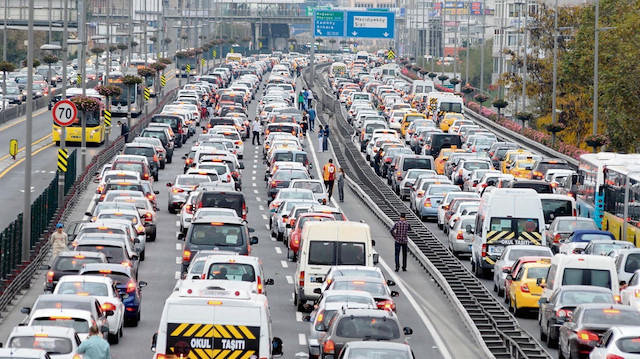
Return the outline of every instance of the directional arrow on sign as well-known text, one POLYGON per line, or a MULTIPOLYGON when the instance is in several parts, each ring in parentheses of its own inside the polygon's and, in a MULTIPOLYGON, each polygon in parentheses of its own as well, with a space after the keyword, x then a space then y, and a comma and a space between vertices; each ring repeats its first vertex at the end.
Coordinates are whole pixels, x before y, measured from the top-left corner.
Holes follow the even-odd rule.
POLYGON ((318 34, 322 35, 322 31, 319 29, 316 30, 318 34))
POLYGON ((389 33, 388 32, 384 32, 383 35, 384 37, 388 37, 389 35, 389 33))
POLYGON ((353 36, 357 36, 358 33, 355 31, 353 31, 352 34, 353 36))

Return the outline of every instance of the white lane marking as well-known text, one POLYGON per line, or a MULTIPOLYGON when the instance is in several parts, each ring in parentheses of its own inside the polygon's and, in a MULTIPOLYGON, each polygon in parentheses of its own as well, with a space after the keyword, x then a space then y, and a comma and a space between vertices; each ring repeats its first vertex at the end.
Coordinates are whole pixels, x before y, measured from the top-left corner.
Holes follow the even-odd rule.
POLYGON ((176 226, 179 227, 180 225, 180 221, 176 221, 176 226))
POLYGON ((257 172, 258 171, 254 170, 253 169, 252 174, 256 174, 257 172))
POLYGON ((264 220, 267 220, 268 218, 266 214, 263 214, 262 216, 264 220))
POLYGON ((263 211, 265 208, 263 205, 259 205, 259 210, 263 211))
POLYGON ((294 293, 291 293, 291 300, 293 303, 294 297, 294 293))
POLYGON ((321 167, 314 148, 313 142, 310 137, 311 136, 307 136, 307 141, 311 149, 311 153, 314 161, 316 165, 315 166, 316 171, 317 175, 317 178, 323 178, 322 175, 320 168, 321 167))
POLYGON ((260 197, 256 197, 256 199, 259 203, 261 200, 261 198, 260 197))
POLYGON ((275 250, 277 254, 282 254, 282 251, 280 247, 275 247, 275 250))
POLYGON ((183 244, 181 243, 176 243, 176 250, 181 251, 183 248, 183 244))
POLYGON ((269 229, 269 225, 267 224, 265 224, 266 229, 269 229))
MULTIPOLYGON (((289 284, 293 284, 293 277, 288 275, 287 274, 286 279, 288 283, 289 284)), ((302 317, 302 313, 301 312, 297 312, 295 313, 300 314, 300 318, 302 317)), ((302 319, 298 320, 301 321, 301 320, 302 319)))
POLYGON ((252 180, 255 181, 256 180, 256 176, 252 176, 252 180))
POLYGON ((306 343, 306 338, 305 334, 301 333, 299 333, 298 336, 299 345, 302 346, 306 346, 307 342, 306 343))
POLYGON ((270 237, 271 241, 276 242, 276 238, 274 237, 270 237))
POLYGON ((176 234, 176 238, 179 238, 180 236, 180 231, 177 231, 176 234))
POLYGON ((253 168, 257 168, 257 165, 255 164, 254 163, 253 168))
POLYGON ((303 318, 302 312, 297 312, 296 310, 296 321, 298 322, 302 322, 303 318))
POLYGON ((180 212, 179 212, 175 214, 177 215, 175 216, 180 216, 180 212))
POLYGON ((181 278, 181 273, 180 271, 176 271, 174 276, 174 280, 175 279, 177 280, 181 278))
POLYGON ((254 189, 254 194, 258 194, 260 192, 256 189, 254 189))
POLYGON ((182 262, 182 258, 180 257, 176 257, 176 264, 181 264, 182 262))
POLYGON ((282 260, 281 263, 282 267, 284 268, 288 268, 288 263, 286 261, 282 260))
POLYGON ((257 187, 257 183, 253 182, 255 183, 252 183, 253 188, 254 187, 257 187))

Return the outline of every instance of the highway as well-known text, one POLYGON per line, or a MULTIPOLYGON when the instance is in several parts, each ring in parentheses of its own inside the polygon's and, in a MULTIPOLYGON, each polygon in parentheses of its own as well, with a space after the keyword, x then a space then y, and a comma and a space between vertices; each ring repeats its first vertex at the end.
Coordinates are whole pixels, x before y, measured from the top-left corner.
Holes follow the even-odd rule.
MULTIPOLYGON (((395 273, 389 270, 393 263, 393 240, 385 226, 371 213, 363 207, 355 195, 345 188, 345 202, 338 204, 349 219, 368 223, 376 243, 375 249, 380 253, 381 267, 387 277, 398 283, 394 290, 400 291, 400 297, 396 298, 397 312, 403 326, 410 326, 415 332, 410 338, 412 349, 418 358, 467 358, 478 357, 469 333, 451 308, 449 302, 432 280, 414 260, 410 260, 407 272, 395 273)), ((296 312, 293 302, 293 279, 295 264, 286 260, 286 249, 283 244, 270 237, 268 226, 267 192, 263 176, 266 167, 263 162, 261 148, 246 141, 243 176, 243 190, 249 210, 248 225, 254 229, 261 243, 252 247, 252 254, 261 258, 267 278, 274 278, 275 285, 267 289, 273 322, 274 335, 284 339, 284 358, 306 357, 308 324, 302 321, 302 315, 296 312)), ((166 210, 168 188, 166 184, 182 173, 182 162, 178 159, 160 172, 160 180, 153 185, 159 192, 158 237, 155 243, 148 244, 146 260, 140 266, 139 278, 150 284, 142 290, 143 298, 142 320, 137 328, 125 328, 120 344, 112 346, 112 357, 127 359, 153 356, 148 350, 152 335, 156 332, 164 302, 172 290, 179 271, 182 242, 177 240, 177 217, 166 210)), ((31 305, 41 292, 45 272, 40 272, 35 279, 32 286, 14 305, 0 323, 0 341, 5 341, 12 327, 18 324, 25 316, 18 311, 21 307, 31 305)), ((331 156, 330 152, 317 152, 315 132, 306 141, 306 149, 313 160, 316 179, 320 177, 318 171, 331 156)), ((75 209, 71 220, 79 220, 90 203, 95 189, 94 185, 87 189, 80 204, 75 209)), ((250 106, 250 118, 254 116, 259 94, 250 106)), ((184 146, 175 152, 177 159, 187 152, 189 146, 184 146)))
MULTIPOLYGON (((0 186, 3 190, 0 194, 0 202, 23 204, 24 182, 24 141, 26 129, 26 118, 24 116, 8 122, 0 127, 0 153, 0 186), (14 160, 8 155, 10 139, 18 139, 20 155, 18 159, 14 160)), ((50 110, 46 107, 33 112, 33 143, 32 168, 32 201, 36 199, 54 178, 57 165, 57 146, 53 143, 51 135, 53 122, 50 110)), ((0 219, 0 228, 4 228, 15 219, 15 215, 21 211, 11 207, 11 211, 6 211, 0 219)), ((165 93, 178 86, 178 81, 175 77, 174 70, 166 70, 168 80, 165 93)), ((87 146, 86 164, 90 163, 92 158, 104 148, 104 144, 100 146, 87 146)), ((120 129, 117 125, 118 117, 113 117, 110 141, 120 136, 120 129)), ((77 173, 80 174, 80 146, 74 144, 67 147, 70 152, 77 148, 77 173)), ((151 98, 149 105, 149 112, 153 109, 159 98, 151 98)), ((132 124, 136 124, 137 118, 132 118, 132 124)))

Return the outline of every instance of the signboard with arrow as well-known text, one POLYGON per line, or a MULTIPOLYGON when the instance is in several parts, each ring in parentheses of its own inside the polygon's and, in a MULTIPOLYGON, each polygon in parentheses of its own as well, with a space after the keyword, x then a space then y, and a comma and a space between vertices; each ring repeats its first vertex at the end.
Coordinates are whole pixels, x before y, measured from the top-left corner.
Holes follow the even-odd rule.
POLYGON ((341 10, 319 10, 315 9, 313 13, 314 32, 314 36, 321 37, 345 37, 345 24, 345 12, 341 10))
POLYGON ((313 13, 314 29, 314 37, 334 37, 367 38, 393 39, 395 35, 395 12, 388 11, 388 9, 369 9, 366 11, 353 11, 336 9, 326 10, 315 9, 313 13))

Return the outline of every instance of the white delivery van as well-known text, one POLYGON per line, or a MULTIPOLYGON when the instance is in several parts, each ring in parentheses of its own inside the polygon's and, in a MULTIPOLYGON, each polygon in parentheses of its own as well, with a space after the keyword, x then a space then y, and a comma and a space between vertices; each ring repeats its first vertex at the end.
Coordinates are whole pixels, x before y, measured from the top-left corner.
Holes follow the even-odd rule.
POLYGON ((446 113, 457 113, 464 114, 464 102, 462 97, 450 93, 446 93, 446 95, 439 97, 436 107, 436 116, 432 117, 436 122, 443 118, 446 113))
POLYGON ((556 217, 573 216, 577 216, 576 203, 574 198, 568 195, 554 194, 542 194, 541 192, 540 197, 544 213, 546 229, 556 217))
POLYGON ((619 300, 619 283, 614 258, 608 256, 586 255, 576 255, 556 254, 551 261, 551 265, 546 278, 542 284, 543 288, 542 298, 549 298, 555 290, 564 285, 584 285, 597 286, 611 289, 615 297, 619 300))
POLYGON ((418 93, 428 93, 433 91, 434 90, 434 86, 433 81, 429 80, 415 80, 417 81, 413 81, 412 86, 411 95, 414 95, 418 93))
POLYGON ((214 358, 222 352, 233 358, 248 358, 254 356, 258 358, 271 358, 282 353, 282 342, 280 338, 273 337, 269 307, 266 296, 231 287, 227 289, 209 286, 208 280, 194 280, 183 284, 179 292, 173 292, 165 302, 158 331, 153 337, 151 350, 155 352, 154 359, 169 358, 185 358, 200 357, 214 358))
POLYGON ((347 221, 332 221, 330 222, 308 222, 303 228, 294 282, 294 304, 297 305, 299 311, 303 311, 306 301, 318 299, 319 295, 313 290, 321 287, 328 271, 334 265, 353 265, 372 266, 378 262, 378 254, 373 253, 374 242, 371 237, 370 228, 367 224, 347 221))
POLYGON ((345 63, 341 62, 335 62, 331 64, 329 73, 330 77, 333 77, 337 75, 345 75, 347 72, 347 67, 345 63))
POLYGON ((532 189, 521 189, 497 188, 482 197, 476 216, 475 229, 468 226, 464 229, 469 233, 473 233, 473 239, 471 261, 472 269, 477 276, 483 276, 491 271, 496 261, 500 256, 506 246, 515 244, 520 245, 545 245, 545 238, 544 215, 540 198, 537 192, 532 189))
POLYGON ((440 98, 450 95, 452 95, 450 93, 434 91, 433 91, 428 94, 427 103, 427 118, 432 118, 435 120, 437 118, 432 115, 437 114, 437 108, 440 98))

